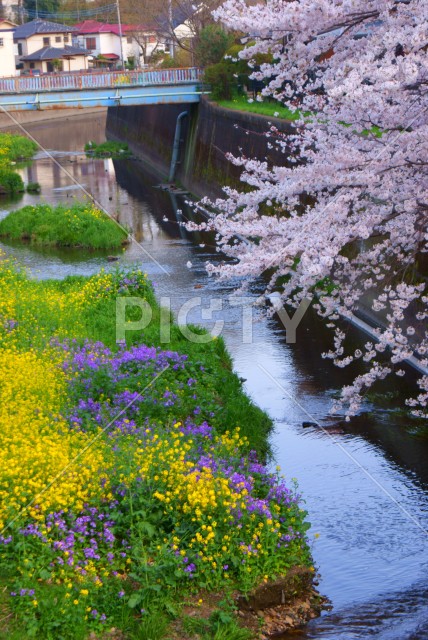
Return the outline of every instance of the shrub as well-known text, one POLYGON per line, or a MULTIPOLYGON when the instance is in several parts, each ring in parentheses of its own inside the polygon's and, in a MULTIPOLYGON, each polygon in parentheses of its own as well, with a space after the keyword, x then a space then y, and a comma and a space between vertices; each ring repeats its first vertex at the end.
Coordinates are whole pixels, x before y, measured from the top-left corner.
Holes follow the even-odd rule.
POLYGON ((230 100, 232 97, 234 89, 236 90, 237 86, 234 80, 233 73, 229 65, 225 62, 219 62, 209 66, 205 70, 204 77, 204 81, 211 86, 211 95, 214 100, 230 100))
POLYGON ((153 51, 149 58, 149 62, 154 65, 160 64, 164 58, 166 54, 165 51, 161 50, 157 50, 153 51))
POLYGON ((128 56, 127 62, 125 64, 126 69, 130 70, 134 70, 136 67, 136 65, 135 56, 128 56))
POLYGON ((29 182, 26 187, 27 192, 30 193, 40 193, 41 191, 41 185, 37 182, 29 182))
POLYGON ((162 68, 175 68, 177 65, 175 59, 173 58, 168 54, 166 54, 163 58, 161 63, 160 66, 162 68))
POLYGON ((24 184, 21 176, 10 168, 5 167, 0 169, 0 194, 11 194, 18 193, 24 191, 24 184))

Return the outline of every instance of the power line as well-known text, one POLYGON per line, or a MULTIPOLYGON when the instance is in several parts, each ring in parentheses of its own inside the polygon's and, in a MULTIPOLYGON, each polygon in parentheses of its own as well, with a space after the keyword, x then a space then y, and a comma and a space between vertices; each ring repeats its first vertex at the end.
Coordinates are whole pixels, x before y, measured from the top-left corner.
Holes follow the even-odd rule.
POLYGON ((50 19, 54 18, 59 19, 78 19, 90 17, 105 13, 112 13, 117 11, 117 4, 113 3, 105 6, 88 9, 84 9, 72 11, 45 12, 36 10, 24 9, 21 13, 30 18, 35 18, 50 19))

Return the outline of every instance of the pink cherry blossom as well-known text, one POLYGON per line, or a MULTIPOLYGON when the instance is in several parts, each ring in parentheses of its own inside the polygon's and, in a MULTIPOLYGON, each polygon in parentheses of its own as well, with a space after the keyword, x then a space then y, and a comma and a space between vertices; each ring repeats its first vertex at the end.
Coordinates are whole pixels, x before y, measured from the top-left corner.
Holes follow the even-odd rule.
MULTIPOLYGON (((417 266, 428 250, 428 2, 424 0, 303 0, 295 1, 269 0, 248 6, 246 0, 227 0, 214 14, 226 27, 247 34, 249 44, 240 56, 251 61, 257 53, 272 53, 273 62, 253 71, 254 78, 267 80, 263 95, 273 97, 301 114, 293 135, 284 135, 271 126, 268 145, 276 145, 284 154, 284 163, 273 167, 258 159, 231 157, 231 162, 242 168, 241 179, 246 189, 224 188, 225 196, 213 202, 203 201, 203 209, 213 212, 205 228, 216 230, 219 248, 231 259, 219 265, 208 265, 208 270, 223 278, 240 277, 244 283, 267 273, 270 278, 266 292, 279 291, 284 301, 297 307, 302 298, 316 294, 316 309, 333 330, 333 346, 327 355, 339 366, 346 366, 356 357, 345 350, 346 318, 365 305, 381 320, 375 341, 362 346, 358 356, 368 369, 343 390, 341 402, 350 414, 357 411, 365 392, 377 380, 395 372, 402 374, 402 362, 415 354, 427 367, 427 286, 417 266)), ((428 375, 420 378, 420 393, 408 402, 418 415, 426 414, 428 401, 428 375)))

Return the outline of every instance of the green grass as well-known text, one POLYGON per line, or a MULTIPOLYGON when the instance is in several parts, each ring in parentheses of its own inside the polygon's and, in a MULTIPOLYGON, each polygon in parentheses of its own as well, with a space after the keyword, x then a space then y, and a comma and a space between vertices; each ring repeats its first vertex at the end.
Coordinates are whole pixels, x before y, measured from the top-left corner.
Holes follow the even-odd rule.
POLYGON ((99 158, 113 158, 115 159, 126 158, 131 155, 127 143, 112 141, 108 141, 98 144, 93 141, 91 141, 85 145, 84 150, 88 156, 99 158))
MULTIPOLYGON (((242 570, 241 533, 256 525, 250 515, 243 514, 241 527, 223 526, 222 516, 228 513, 227 499, 219 501, 218 510, 201 512, 221 532, 209 552, 217 556, 221 588, 208 571, 199 575, 187 583, 182 576, 182 554, 171 554, 169 536, 178 533, 182 550, 190 555, 196 553, 190 538, 205 520, 161 509, 154 491, 160 481, 157 475, 173 472, 174 458, 161 458, 165 450, 177 454, 179 445, 174 441, 180 434, 170 437, 170 425, 179 419, 183 425, 187 416, 195 415, 211 424, 216 434, 232 433, 236 426, 249 441, 235 454, 230 446, 217 445, 219 465, 237 464, 244 474, 244 458, 254 448, 265 459, 269 454, 268 436, 272 427, 270 418, 250 401, 232 367, 231 360, 221 339, 201 342, 208 336, 204 330, 193 328, 202 341, 189 342, 168 312, 160 308, 149 280, 140 270, 102 272, 91 277, 75 276, 60 280, 37 281, 29 277, 11 260, 0 255, 0 312, 4 325, 0 325, 0 351, 11 348, 18 353, 51 353, 67 340, 76 345, 98 341, 116 351, 116 301, 119 296, 137 296, 147 302, 152 310, 151 321, 145 329, 126 332, 127 346, 144 344, 188 356, 184 369, 171 367, 163 373, 141 407, 141 425, 153 427, 166 444, 155 457, 153 466, 141 472, 110 513, 115 522, 115 534, 129 541, 130 569, 117 577, 107 573, 101 589, 94 588, 92 579, 75 580, 73 570, 65 568, 66 574, 51 574, 51 559, 58 554, 36 538, 29 537, 12 547, 5 546, 0 569, 0 639, 36 638, 80 640, 88 637, 87 606, 108 613, 109 626, 121 630, 120 638, 128 640, 158 640, 172 638, 202 640, 249 640, 251 633, 239 626, 234 603, 235 591, 247 592, 253 585, 251 574, 242 570), (23 587, 37 590, 36 610, 30 599, 11 596, 10 592, 18 592, 23 587), (233 571, 239 571, 239 581, 225 581, 221 572, 225 558, 233 571), (172 408, 162 403, 165 391, 175 394, 177 400, 172 408), (170 330, 169 342, 161 342, 167 325, 170 330), (222 536, 225 531, 230 542, 223 547, 222 536), (184 633, 177 636, 171 628, 178 630, 180 623, 184 633), (83 595, 82 586, 91 591, 83 595)), ((145 389, 153 370, 135 369, 131 365, 125 378, 109 378, 104 367, 84 369, 73 377, 70 369, 65 401, 68 409, 84 398, 114 402, 116 392, 145 389)), ((278 576, 293 565, 311 562, 309 551, 298 539, 279 552, 277 548, 277 534, 270 536, 266 517, 259 515, 266 525, 257 534, 267 551, 265 555, 246 561, 256 573, 261 562, 261 575, 278 576)), ((137 440, 125 439, 110 440, 106 455, 114 455, 116 462, 109 472, 114 486, 120 487, 123 475, 131 477, 137 467, 133 464, 134 446, 142 444, 140 433, 137 440)), ((296 505, 283 503, 276 517, 303 535, 307 527, 303 522, 304 511, 296 505)), ((138 321, 140 313, 138 307, 128 305, 126 321, 138 321)), ((109 635, 101 623, 90 637, 102 639, 109 635)), ((256 471, 257 496, 266 495, 256 471)), ((19 443, 19 426, 14 421, 14 432, 19 443)), ((206 449, 194 449, 198 457, 210 447, 209 441, 206 449)), ((148 443, 140 464, 151 451, 148 443)), ((108 501, 97 506, 107 510, 108 501)))
POLYGON ((0 149, 4 150, 8 160, 13 161, 23 160, 32 158, 38 149, 38 145, 30 139, 20 135, 7 133, 0 133, 0 149))
MULTIPOLYGON (((219 106, 230 109, 267 116, 274 117, 290 121, 298 120, 301 116, 300 110, 292 111, 280 103, 276 101, 266 99, 262 102, 255 101, 247 102, 250 98, 246 96, 238 96, 231 100, 217 100, 216 102, 219 106)), ((360 132, 360 135, 366 136, 373 135, 377 138, 382 138, 383 131, 377 126, 373 126, 360 132)), ((353 125, 341 122, 342 125, 348 128, 353 125)), ((306 117, 310 116, 310 112, 304 112, 306 117)))
MULTIPOLYGON (((43 351, 52 336, 56 336, 60 339, 70 335, 81 343, 86 339, 93 341, 101 341, 109 348, 116 349, 116 296, 112 295, 117 284, 111 284, 109 274, 87 278, 83 276, 70 276, 63 280, 29 280, 23 272, 14 283, 13 288, 16 293, 22 289, 22 294, 17 296, 16 319, 19 327, 15 333, 19 349, 35 348, 43 351), (84 306, 76 308, 75 301, 82 295, 88 300, 84 306), (102 286, 106 286, 109 291, 108 295, 102 294, 102 286), (57 307, 52 305, 55 300, 61 301, 57 307), (36 332, 30 327, 38 327, 36 332)), ((264 459, 270 454, 268 439, 272 426, 272 420, 243 392, 241 379, 232 371, 232 361, 222 338, 213 339, 209 342, 204 341, 207 335, 206 331, 197 327, 190 328, 201 337, 201 342, 192 342, 187 339, 169 312, 162 311, 156 300, 152 289, 149 285, 144 295, 152 310, 151 323, 144 330, 127 330, 126 339, 128 345, 142 343, 186 354, 192 364, 189 374, 198 378, 202 366, 204 378, 204 405, 216 404, 216 414, 212 424, 220 431, 240 427, 242 435, 248 438, 251 447, 264 459), (170 337, 168 344, 161 342, 161 334, 165 335, 165 324, 169 325, 170 337)), ((127 322, 140 319, 139 307, 128 306, 126 316, 127 322)), ((124 277, 118 269, 114 274, 113 283, 120 281, 124 277)), ((116 295, 129 295, 119 287, 116 295)), ((7 289, 2 292, 7 298, 7 289)))
POLYGON ((222 107, 247 112, 254 113, 266 116, 277 117, 284 120, 293 121, 300 118, 300 112, 296 111, 294 112, 275 101, 267 101, 259 102, 255 100, 252 102, 248 102, 248 98, 244 96, 240 96, 230 100, 221 100, 217 101, 217 104, 222 107))
POLYGON ((13 240, 29 241, 38 245, 65 247, 79 247, 91 249, 117 249, 127 242, 127 233, 105 214, 89 203, 75 203, 71 206, 59 205, 54 208, 47 204, 42 204, 35 206, 27 206, 12 212, 0 222, 0 237, 13 240))

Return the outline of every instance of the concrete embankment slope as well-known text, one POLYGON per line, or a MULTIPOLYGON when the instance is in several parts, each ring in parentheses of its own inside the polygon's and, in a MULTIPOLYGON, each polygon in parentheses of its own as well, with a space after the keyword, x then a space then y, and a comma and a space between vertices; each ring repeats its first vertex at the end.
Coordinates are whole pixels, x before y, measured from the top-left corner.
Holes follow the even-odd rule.
POLYGON ((91 114, 106 114, 107 109, 103 107, 89 107, 84 109, 72 108, 43 110, 25 111, 15 111, 9 115, 9 114, 0 111, 0 130, 7 130, 13 132, 21 132, 20 125, 24 127, 29 124, 52 121, 60 121, 65 119, 86 117, 91 114))
POLYGON ((271 125, 280 131, 288 134, 291 130, 291 124, 281 119, 222 108, 204 98, 198 105, 169 105, 112 107, 108 109, 107 124, 107 134, 111 137, 126 141, 140 158, 149 162, 151 166, 166 178, 169 170, 172 154, 177 118, 184 110, 188 114, 182 121, 180 148, 176 176, 176 181, 180 182, 188 189, 199 196, 208 195, 212 197, 221 196, 221 185, 235 186, 242 185, 239 179, 241 169, 233 165, 227 158, 227 154, 265 159, 270 163, 283 164, 287 161, 287 156, 274 148, 268 149, 268 140, 264 135, 271 125))

